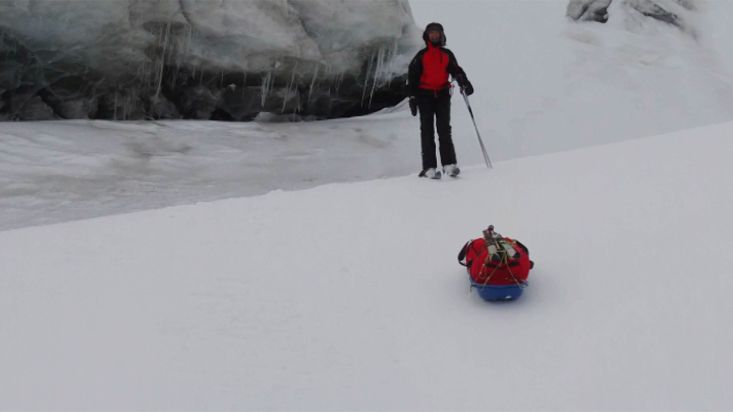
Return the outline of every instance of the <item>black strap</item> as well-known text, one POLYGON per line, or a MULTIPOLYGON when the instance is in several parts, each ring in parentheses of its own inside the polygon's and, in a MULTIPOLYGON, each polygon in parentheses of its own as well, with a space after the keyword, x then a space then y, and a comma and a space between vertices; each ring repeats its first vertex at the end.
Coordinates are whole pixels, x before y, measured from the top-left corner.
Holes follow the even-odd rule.
POLYGON ((519 241, 518 240, 514 240, 514 242, 524 250, 526 254, 529 254, 528 248, 523 244, 519 241))
POLYGON ((485 266, 489 268, 511 267, 517 266, 520 265, 520 262, 516 260, 512 260, 507 262, 499 261, 496 263, 492 263, 495 261, 490 261, 485 263, 485 266))
POLYGON ((464 263, 464 260, 466 256, 468 249, 468 248, 472 241, 468 241, 462 248, 459 253, 457 259, 458 257, 458 263, 463 266, 466 267, 468 266, 468 262, 464 263))

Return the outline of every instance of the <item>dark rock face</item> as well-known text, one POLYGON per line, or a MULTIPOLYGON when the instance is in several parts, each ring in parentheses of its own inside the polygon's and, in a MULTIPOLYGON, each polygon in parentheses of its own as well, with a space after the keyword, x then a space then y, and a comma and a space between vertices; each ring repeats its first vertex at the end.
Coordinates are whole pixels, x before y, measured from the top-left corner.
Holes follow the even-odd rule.
POLYGON ((387 0, 376 2, 345 0, 0 0, 0 120, 28 120, 85 118, 126 120, 187 118, 247 121, 263 112, 323 118, 341 117, 368 113, 400 102, 404 97, 404 75, 409 60, 420 45, 420 30, 415 26, 407 0, 387 0))
POLYGON ((669 10, 669 7, 666 8, 651 0, 627 0, 629 5, 634 9, 645 16, 654 18, 658 20, 678 27, 684 30, 684 24, 680 16, 669 10))
POLYGON ((566 15, 574 20, 593 21, 604 23, 608 20, 608 12, 607 10, 612 0, 571 0, 568 5, 567 11, 566 15))
MULTIPOLYGON (((695 0, 623 0, 623 4, 641 14, 680 28, 682 30, 688 30, 684 20, 675 9, 686 11, 695 10, 695 0)), ((570 18, 577 21, 594 21, 604 23, 608 21, 608 9, 611 4, 612 0, 570 0, 567 9, 566 15, 570 18)))

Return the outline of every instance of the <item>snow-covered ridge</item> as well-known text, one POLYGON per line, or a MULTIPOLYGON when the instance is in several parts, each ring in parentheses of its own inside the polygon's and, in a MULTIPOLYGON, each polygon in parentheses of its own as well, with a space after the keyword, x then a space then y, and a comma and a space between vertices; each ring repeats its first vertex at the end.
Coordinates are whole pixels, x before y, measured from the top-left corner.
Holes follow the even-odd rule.
POLYGON ((179 118, 248 120, 262 112, 332 117, 373 111, 403 99, 400 77, 406 70, 407 61, 420 43, 408 0, 367 1, 303 0, 272 1, 268 0, 163 0, 147 1, 125 0, 1 0, 0 5, 0 95, 0 119, 40 120, 58 118, 138 119, 153 118, 179 118))

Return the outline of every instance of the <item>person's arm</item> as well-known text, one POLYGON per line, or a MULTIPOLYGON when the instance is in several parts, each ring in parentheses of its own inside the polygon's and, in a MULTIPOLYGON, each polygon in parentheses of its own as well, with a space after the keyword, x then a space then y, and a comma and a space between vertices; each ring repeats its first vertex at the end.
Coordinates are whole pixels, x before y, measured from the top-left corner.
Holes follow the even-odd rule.
POLYGON ((408 96, 412 98, 416 96, 418 92, 418 89, 423 68, 422 65, 422 61, 423 51, 419 51, 412 60, 409 65, 408 74, 408 96))
POLYGON ((409 99, 409 105, 412 115, 416 116, 418 111, 417 106, 416 97, 423 68, 422 67, 422 57, 424 53, 421 51, 416 54, 409 66, 408 71, 407 92, 409 99))
POLYGON ((446 49, 449 56, 448 72, 458 83, 460 88, 464 91, 467 96, 473 94, 474 90, 472 85, 468 79, 465 72, 459 65, 455 56, 451 51, 446 49))

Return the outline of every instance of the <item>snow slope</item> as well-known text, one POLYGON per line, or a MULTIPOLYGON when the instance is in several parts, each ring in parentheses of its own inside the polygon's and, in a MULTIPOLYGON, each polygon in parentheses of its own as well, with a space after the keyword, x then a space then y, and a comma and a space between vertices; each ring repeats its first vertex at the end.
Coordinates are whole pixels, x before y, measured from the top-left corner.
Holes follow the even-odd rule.
MULTIPOLYGON (((439 1, 413 0, 410 5, 420 27, 435 19, 445 24, 449 44, 477 88, 471 99, 481 132, 494 161, 631 139, 733 119, 733 49, 729 47, 733 3, 727 0, 699 2, 697 39, 663 23, 631 14, 618 2, 613 2, 609 24, 576 24, 565 18, 566 1, 439 1)), ((336 121, 278 124, 261 121, 249 123, 187 122, 65 122, 0 123, 0 230, 195 202, 265 193, 277 189, 299 189, 328 183, 417 174, 420 168, 419 125, 402 106, 394 112, 336 121)), ((475 133, 462 99, 454 96, 452 113, 453 133, 460 165, 483 164, 475 133)))
POLYGON ((673 26, 645 17, 618 1, 611 3, 609 23, 575 23, 564 17, 568 2, 557 0, 468 0, 449 2, 438 0, 412 0, 414 19, 423 28, 429 21, 440 21, 445 27, 449 48, 453 50, 472 82, 479 84, 472 100, 477 112, 479 126, 489 138, 496 158, 505 158, 544 153, 653 135, 733 119, 733 50, 728 44, 733 33, 733 2, 726 0, 696 1, 697 9, 689 23, 696 37, 673 26))
POLYGON ((136 409, 432 410, 521 409, 586 410, 733 410, 730 386, 733 359, 731 247, 733 122, 644 139, 497 163, 494 171, 471 166, 459 180, 426 181, 410 176, 292 191, 0 232, 0 409, 136 409), (513 304, 487 304, 469 291, 466 274, 454 260, 460 246, 488 224, 527 243, 536 265, 524 296, 513 304))
POLYGON ((0 123, 0 230, 79 219, 214 199, 262 194, 277 189, 298 189, 336 181, 364 180, 415 173, 419 168, 419 138, 414 135, 417 127, 406 112, 402 111, 362 118, 306 123, 277 123, 265 122, 235 123, 192 121, 140 122, 80 121, 12 123, 0 123))

